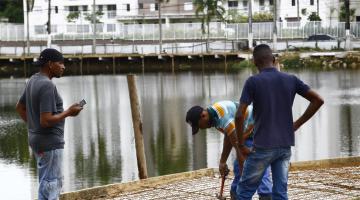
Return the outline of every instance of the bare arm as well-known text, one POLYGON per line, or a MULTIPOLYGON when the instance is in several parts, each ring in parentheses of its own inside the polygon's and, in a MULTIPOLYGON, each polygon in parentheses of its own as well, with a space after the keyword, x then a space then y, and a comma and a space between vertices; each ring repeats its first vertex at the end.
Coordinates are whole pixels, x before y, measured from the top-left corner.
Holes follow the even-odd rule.
POLYGON ((235 126, 238 139, 239 137, 239 142, 240 146, 243 146, 244 144, 244 137, 243 126, 245 119, 245 115, 248 105, 241 103, 236 113, 235 120, 235 126))
POLYGON ((244 133, 243 135, 243 139, 244 141, 249 138, 252 133, 254 126, 253 124, 250 124, 247 129, 244 133))
POLYGON ((221 156, 219 167, 219 170, 222 175, 224 175, 227 168, 226 166, 226 162, 231 151, 232 147, 234 147, 236 152, 237 159, 239 163, 240 164, 242 164, 243 163, 245 159, 243 155, 240 150, 238 143, 237 135, 234 132, 224 138, 223 149, 221 156))
POLYGON ((46 128, 51 127, 52 125, 57 123, 65 119, 66 117, 71 116, 75 116, 79 114, 79 113, 83 108, 77 103, 75 103, 66 110, 64 112, 54 115, 53 114, 49 112, 45 112, 40 114, 40 123, 41 127, 46 128))
POLYGON ((232 145, 230 141, 229 136, 225 136, 224 139, 223 144, 223 148, 221 156, 220 163, 226 163, 227 160, 232 148, 232 145))
POLYGON ((23 104, 19 102, 17 102, 16 106, 16 110, 17 112, 23 120, 25 122, 27 122, 26 111, 26 106, 23 104))
POLYGON ((303 95, 303 97, 309 101, 310 101, 310 103, 305 111, 294 123, 294 131, 295 131, 299 128, 315 114, 322 105, 323 105, 324 101, 315 91, 311 90, 308 91, 308 92, 303 95))

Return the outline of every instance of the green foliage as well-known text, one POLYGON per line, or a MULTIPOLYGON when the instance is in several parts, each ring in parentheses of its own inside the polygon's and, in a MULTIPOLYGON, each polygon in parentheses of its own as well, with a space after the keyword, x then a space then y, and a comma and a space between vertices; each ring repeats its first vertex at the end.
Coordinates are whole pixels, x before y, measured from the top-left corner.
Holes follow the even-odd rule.
POLYGON ((229 23, 246 23, 248 20, 248 16, 241 15, 237 10, 230 10, 229 9, 228 14, 226 18, 226 21, 229 23))
POLYGON ((256 67, 252 61, 248 60, 242 60, 244 61, 232 63, 229 68, 232 70, 238 70, 248 68, 256 68, 256 67))
MULTIPOLYGON (((339 21, 344 22, 346 21, 346 11, 345 6, 343 3, 340 8, 339 19, 339 21)), ((355 13, 356 9, 350 9, 350 21, 354 21, 355 17, 355 13)))
POLYGON ((301 63, 299 54, 286 54, 282 55, 279 59, 279 63, 285 67, 283 68, 299 68, 303 65, 301 63))
POLYGON ((78 11, 76 12, 70 12, 67 16, 67 21, 70 22, 74 22, 79 18, 80 14, 80 12, 78 11))
POLYGON ((23 1, 21 0, 0 0, 0 18, 8 18, 10 23, 23 23, 24 16, 23 13, 23 1))
POLYGON ((273 14, 269 12, 258 12, 254 14, 253 17, 253 22, 268 22, 273 21, 273 14))
MULTIPOLYGON (((96 19, 96 23, 101 23, 100 18, 105 14, 101 11, 96 11, 95 13, 96 19)), ((93 13, 86 13, 84 14, 85 16, 85 20, 86 20, 92 23, 93 19, 93 13)))
MULTIPOLYGON (((202 29, 203 33, 206 33, 205 28, 206 25, 209 30, 209 24, 212 20, 217 19, 222 20, 220 21, 225 21, 225 8, 217 2, 223 3, 222 2, 224 1, 212 0, 194 0, 193 2, 196 9, 195 13, 197 17, 200 17, 202 24, 202 29)), ((206 31, 209 32, 209 31, 210 30, 206 31)))
POLYGON ((310 16, 309 14, 308 20, 311 21, 321 21, 321 19, 319 15, 318 16, 316 12, 312 12, 310 16))

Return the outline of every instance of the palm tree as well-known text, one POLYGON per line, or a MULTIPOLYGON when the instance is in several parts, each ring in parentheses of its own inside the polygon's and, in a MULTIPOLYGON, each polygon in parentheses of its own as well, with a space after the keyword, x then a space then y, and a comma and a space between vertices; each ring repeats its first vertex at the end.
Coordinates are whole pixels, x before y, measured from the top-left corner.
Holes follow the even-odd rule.
POLYGON ((202 26, 201 24, 201 26, 203 34, 207 33, 206 51, 209 52, 209 46, 210 28, 209 26, 211 21, 214 19, 220 19, 221 21, 225 21, 224 14, 225 16, 225 10, 223 6, 220 4, 224 1, 222 0, 193 0, 194 4, 196 8, 196 9, 195 13, 197 17, 201 17, 202 26), (207 31, 205 31, 205 24, 207 27, 207 31))

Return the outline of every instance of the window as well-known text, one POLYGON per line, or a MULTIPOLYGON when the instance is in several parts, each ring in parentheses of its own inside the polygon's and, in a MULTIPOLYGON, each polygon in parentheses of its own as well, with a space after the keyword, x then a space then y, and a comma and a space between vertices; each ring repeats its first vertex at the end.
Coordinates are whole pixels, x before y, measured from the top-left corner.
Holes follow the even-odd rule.
POLYGON ((269 5, 274 5, 274 0, 269 0, 269 5))
POLYGON ((264 6, 265 2, 264 0, 260 0, 259 3, 260 6, 264 6))
POLYGON ((310 5, 314 5, 314 0, 310 0, 310 5))
POLYGON ((70 33, 75 33, 77 28, 76 25, 67 25, 66 28, 67 32, 70 33))
POLYGON ((36 25, 34 26, 35 32, 35 34, 45 34, 46 33, 45 28, 45 26, 41 25, 36 25))
POLYGON ((360 22, 360 16, 356 16, 356 22, 360 22))
POLYGON ((103 6, 102 5, 98 5, 98 11, 103 11, 103 6))
POLYGON ((84 12, 88 11, 88 6, 87 5, 83 5, 82 7, 82 11, 86 11, 84 12))
POLYGON ((116 11, 116 5, 107 5, 107 10, 110 11, 116 11))
POLYGON ((248 1, 243 1, 243 8, 247 10, 248 8, 248 1))
POLYGON ((58 6, 55 6, 55 13, 58 13, 58 6))
POLYGON ((107 5, 107 15, 109 19, 112 19, 116 17, 116 5, 107 5))
POLYGON ((297 5, 295 4, 295 0, 292 0, 292 6, 293 6, 297 5))
POLYGON ((192 2, 185 2, 184 5, 184 9, 185 11, 189 11, 193 10, 193 6, 192 2))
POLYGON ((154 4, 150 4, 150 11, 157 11, 158 9, 158 4, 156 3, 154 4))
POLYGON ((79 11, 79 7, 77 6, 69 6, 69 11, 72 12, 78 12, 79 11))
POLYGON ((89 25, 77 25, 77 27, 76 32, 79 33, 89 33, 89 25))
POLYGON ((228 7, 231 8, 238 7, 238 1, 228 1, 228 7))
POLYGON ((51 33, 57 33, 57 25, 51 25, 51 33))
POLYGON ((130 11, 130 4, 126 4, 126 10, 129 11, 130 11))
POLYGON ((150 4, 150 11, 155 11, 155 4, 150 4))
POLYGON ((139 3, 138 5, 139 9, 143 9, 143 3, 139 3))
POLYGON ((96 24, 96 31, 99 32, 103 32, 103 24, 96 24))
POLYGON ((107 24, 107 32, 115 32, 116 31, 116 27, 115 24, 107 24))

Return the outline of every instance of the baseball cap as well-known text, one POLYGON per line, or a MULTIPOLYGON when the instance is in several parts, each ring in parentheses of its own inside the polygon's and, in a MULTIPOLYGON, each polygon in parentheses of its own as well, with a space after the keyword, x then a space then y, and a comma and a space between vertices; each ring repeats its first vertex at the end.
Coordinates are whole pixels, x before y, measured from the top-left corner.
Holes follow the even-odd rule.
POLYGON ((63 54, 58 51, 58 50, 50 48, 46 48, 48 49, 45 49, 41 52, 39 57, 38 60, 33 64, 36 65, 41 66, 50 61, 55 62, 59 62, 64 60, 63 54))
POLYGON ((193 107, 189 109, 186 115, 186 122, 191 125, 192 129, 192 135, 194 135, 198 132, 199 128, 198 123, 201 117, 201 114, 204 109, 200 106, 193 106, 193 107))

